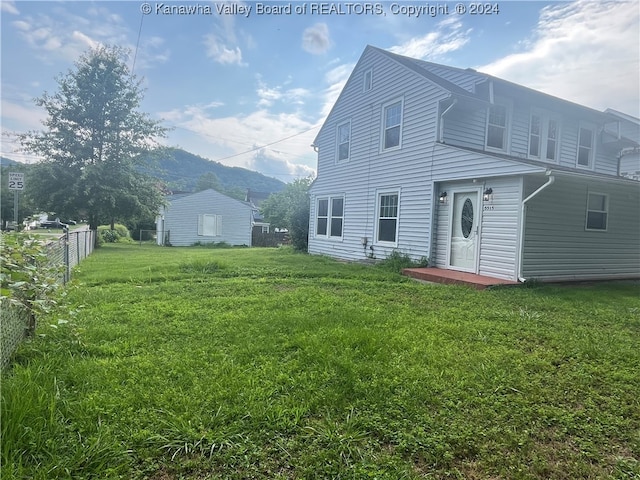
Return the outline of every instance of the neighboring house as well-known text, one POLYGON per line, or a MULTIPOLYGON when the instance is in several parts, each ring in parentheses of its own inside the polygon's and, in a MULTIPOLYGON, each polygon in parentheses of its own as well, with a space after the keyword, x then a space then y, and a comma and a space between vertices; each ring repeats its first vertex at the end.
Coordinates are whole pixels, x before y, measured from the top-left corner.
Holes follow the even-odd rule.
POLYGON ((520 86, 470 69, 460 69, 408 58, 367 46, 313 143, 318 155, 317 177, 311 188, 309 252, 352 260, 387 257, 394 249, 415 259, 428 258, 432 266, 512 280, 538 279, 544 281, 640 277, 640 182, 621 176, 620 165, 638 149, 638 119, 615 111, 601 112, 520 86))
POLYGON ((168 202, 167 206, 163 207, 156 218, 157 236, 157 243, 161 245, 188 246, 198 243, 216 243, 225 242, 232 245, 251 245, 251 235, 254 222, 254 207, 249 203, 237 200, 211 189, 195 193, 171 195, 167 197, 168 202))
POLYGON ((253 191, 248 188, 245 197, 245 201, 251 204, 254 209, 254 213, 253 234, 262 234, 270 232, 270 223, 266 222, 265 221, 259 209, 262 203, 269 197, 269 193, 253 191))

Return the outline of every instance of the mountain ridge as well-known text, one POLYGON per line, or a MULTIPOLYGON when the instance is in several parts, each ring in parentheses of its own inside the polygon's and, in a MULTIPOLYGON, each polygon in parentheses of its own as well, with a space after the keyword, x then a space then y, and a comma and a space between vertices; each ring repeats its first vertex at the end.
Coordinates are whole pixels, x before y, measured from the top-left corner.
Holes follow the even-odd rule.
MULTIPOLYGON (((209 173, 215 174, 223 190, 229 191, 234 190, 250 190, 265 193, 272 193, 279 192, 285 187, 285 183, 275 178, 266 176, 256 171, 240 167, 230 167, 194 154, 179 148, 167 148, 161 156, 147 158, 147 167, 143 169, 147 174, 164 182, 170 190, 190 192, 195 191, 198 180, 203 175, 209 173)), ((31 165, 0 156, 0 164, 3 168, 12 166, 27 167, 31 165)))

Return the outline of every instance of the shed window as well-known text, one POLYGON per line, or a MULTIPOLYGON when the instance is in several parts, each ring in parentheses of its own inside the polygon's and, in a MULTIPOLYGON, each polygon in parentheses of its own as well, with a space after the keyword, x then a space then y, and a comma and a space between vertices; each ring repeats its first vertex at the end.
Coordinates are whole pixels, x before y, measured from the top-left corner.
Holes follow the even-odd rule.
POLYGON ((198 236, 222 236, 222 215, 206 214, 200 214, 198 217, 198 236))
POLYGON ((392 194, 383 194, 379 195, 378 204, 378 217, 377 221, 378 225, 377 238, 378 242, 396 242, 397 235, 398 213, 398 203, 399 197, 397 193, 392 194))
POLYGON ((589 193, 587 200, 586 225, 586 230, 607 230, 608 210, 608 197, 606 194, 594 193, 589 193))

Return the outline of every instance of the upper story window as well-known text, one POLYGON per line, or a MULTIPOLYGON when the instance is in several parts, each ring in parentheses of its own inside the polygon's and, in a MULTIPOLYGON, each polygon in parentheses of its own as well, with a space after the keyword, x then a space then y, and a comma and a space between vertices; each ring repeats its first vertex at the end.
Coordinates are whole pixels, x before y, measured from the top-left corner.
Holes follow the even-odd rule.
POLYGON ((385 150, 395 148, 399 148, 401 144, 401 139, 403 108, 403 100, 398 100, 383 106, 383 136, 382 149, 385 150))
POLYGON ((589 192, 587 199, 586 226, 586 230, 607 230, 608 205, 608 196, 605 194, 589 192))
POLYGON ((594 142, 595 138, 594 131, 592 127, 581 124, 579 128, 578 135, 577 165, 580 167, 593 168, 594 148, 594 142))
POLYGON ((364 75, 363 84, 363 91, 366 92, 372 89, 373 77, 373 71, 374 70, 370 69, 366 71, 365 71, 364 75))
POLYGON ((332 197, 318 199, 317 205, 316 224, 316 236, 321 236, 337 238, 341 238, 343 231, 344 209, 344 197, 340 196, 332 197))
POLYGON ((529 140, 529 156, 533 158, 543 159, 549 161, 557 162, 559 139, 559 121, 542 113, 536 112, 531 114, 529 140))
POLYGON ((489 107, 488 113, 486 139, 486 146, 490 148, 507 151, 508 129, 508 110, 506 105, 495 104, 489 107))
POLYGON ((351 126, 350 121, 337 125, 337 161, 345 161, 349 159, 350 155, 350 146, 351 126))
POLYGON ((377 234, 377 241, 395 243, 397 239, 398 215, 399 196, 397 192, 392 193, 383 193, 378 196, 377 234))

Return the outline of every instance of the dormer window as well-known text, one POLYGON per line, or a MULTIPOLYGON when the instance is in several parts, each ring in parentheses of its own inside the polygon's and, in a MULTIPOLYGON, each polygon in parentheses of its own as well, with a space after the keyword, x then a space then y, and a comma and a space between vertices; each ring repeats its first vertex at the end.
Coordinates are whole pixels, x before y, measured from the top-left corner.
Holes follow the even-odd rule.
POLYGON ((557 162, 559 138, 559 122, 558 120, 540 112, 533 112, 530 119, 529 142, 529 156, 532 158, 555 162, 557 162))
POLYGON ((577 165, 578 167, 592 168, 594 155, 594 143, 595 137, 593 128, 582 123, 579 128, 578 135, 577 165))
POLYGON ((508 138, 507 134, 508 126, 508 110, 506 105, 496 104, 489 107, 488 113, 486 137, 486 145, 488 148, 506 151, 508 138))

